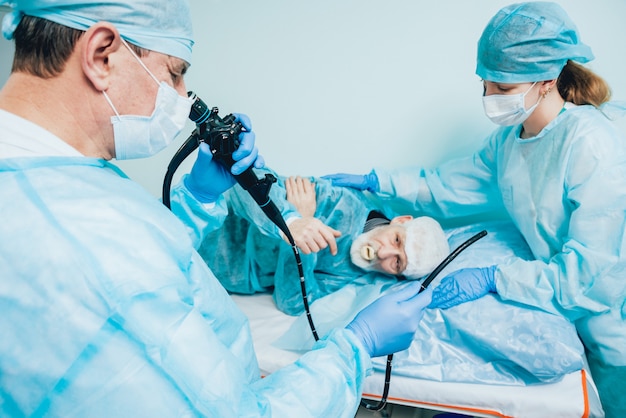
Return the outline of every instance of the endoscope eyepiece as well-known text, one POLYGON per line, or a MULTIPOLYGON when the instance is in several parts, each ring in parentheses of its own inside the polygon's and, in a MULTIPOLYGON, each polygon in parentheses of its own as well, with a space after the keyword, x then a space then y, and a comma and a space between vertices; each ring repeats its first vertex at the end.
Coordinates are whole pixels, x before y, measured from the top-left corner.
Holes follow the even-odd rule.
POLYGON ((211 113, 211 109, 194 93, 191 91, 187 91, 188 97, 195 99, 190 109, 189 119, 197 124, 201 124, 205 122, 209 117, 211 113))

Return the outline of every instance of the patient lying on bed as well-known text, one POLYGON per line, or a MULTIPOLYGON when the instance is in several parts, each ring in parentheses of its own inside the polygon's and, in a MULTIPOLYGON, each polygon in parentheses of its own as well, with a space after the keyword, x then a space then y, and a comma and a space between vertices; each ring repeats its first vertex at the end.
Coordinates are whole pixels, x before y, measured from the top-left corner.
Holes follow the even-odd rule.
MULTIPOLYGON (((394 355, 393 374, 415 378, 445 382, 455 382, 503 385, 524 385, 559 381, 565 375, 582 369, 585 361, 584 348, 573 325, 565 318, 531 307, 501 300, 497 294, 491 294, 477 300, 448 309, 427 309, 410 348, 394 355)), ((438 275, 432 286, 436 286, 439 280, 455 269, 469 267, 479 267, 505 262, 514 256, 531 259, 532 255, 526 243, 510 221, 490 221, 446 230, 451 249, 456 248, 479 231, 488 230, 488 235, 472 244, 438 275)), ((331 294, 321 298, 310 306, 318 333, 323 336, 334 327, 346 325, 364 307, 382 294, 405 284, 401 281, 375 280, 368 284, 351 283, 331 294)), ((282 336, 273 343, 275 347, 292 351, 306 351, 314 342, 307 325, 305 316, 301 315, 282 336)), ((373 359, 375 369, 384 373, 386 358, 373 359)))
MULTIPOLYGON (((495 294, 446 310, 427 310, 411 348, 395 355, 393 373, 428 380, 509 385, 520 385, 559 381, 565 374, 582 369, 584 364, 584 350, 571 323, 563 318, 532 308, 503 301, 495 294)), ((405 283, 401 278, 357 267, 364 261, 349 262, 352 242, 364 231, 368 219, 394 219, 394 213, 378 205, 365 194, 351 189, 335 187, 323 179, 315 179, 316 202, 314 216, 343 233, 337 240, 339 252, 333 257, 328 250, 302 255, 307 289, 310 295, 312 313, 318 332, 322 335, 337 326, 345 326, 359 310, 388 290, 405 283), (371 211, 381 211, 372 217, 371 211)), ((303 311, 297 268, 291 247, 279 237, 277 231, 245 191, 236 185, 226 196, 230 212, 223 227, 209 235, 202 244, 200 252, 228 291, 244 294, 272 292, 278 309, 295 316, 303 311)), ((460 254, 437 278, 442 279, 450 271, 465 267, 480 267, 503 262, 512 257, 532 258, 531 252, 516 228, 509 221, 498 221, 444 230, 449 245, 444 255, 484 228, 489 233, 460 254)), ((292 351, 308 350, 314 342, 303 314, 273 345, 292 351)), ((288 180, 283 178, 272 188, 272 200, 282 209, 293 204, 287 200, 288 180)), ((311 216, 298 200, 308 200, 301 193, 293 202, 307 216, 311 216)), ((374 359, 374 368, 384 371, 385 359, 374 359)))
MULTIPOLYGON (((449 253, 447 237, 437 221, 429 217, 389 216, 362 192, 351 189, 333 186, 328 180, 318 179, 313 183, 303 178, 280 178, 272 188, 271 198, 284 214, 290 207, 300 213, 301 219, 289 224, 291 230, 296 222, 319 221, 341 233, 336 240, 338 254, 332 255, 328 248, 317 252, 302 255, 305 280, 310 302, 335 291, 352 282, 369 283, 382 273, 391 279, 402 278, 419 279, 431 272, 449 253)), ((232 293, 247 294, 272 291, 277 306, 281 311, 293 315, 300 314, 303 310, 300 281, 295 258, 291 246, 281 238, 277 230, 242 188, 237 186, 225 193, 229 214, 222 228, 207 235, 199 251, 225 288, 232 293)))

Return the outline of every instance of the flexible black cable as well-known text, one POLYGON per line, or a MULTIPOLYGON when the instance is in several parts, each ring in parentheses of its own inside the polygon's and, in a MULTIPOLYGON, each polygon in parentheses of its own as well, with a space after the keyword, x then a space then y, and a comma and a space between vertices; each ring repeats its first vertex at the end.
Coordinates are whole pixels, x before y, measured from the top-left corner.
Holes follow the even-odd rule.
POLYGON ((170 194, 171 183, 174 175, 177 169, 180 165, 199 145, 199 138, 198 131, 196 128, 179 149, 177 150, 169 164, 164 178, 162 190, 162 203, 169 209, 171 209, 170 194))
MULTIPOLYGON (((192 92, 188 92, 188 96, 195 98, 190 113, 190 119, 196 123, 196 128, 174 155, 168 166, 164 179, 162 191, 162 203, 171 210, 170 190, 173 177, 180 164, 194 151, 198 148, 201 142, 208 142, 211 148, 215 159, 228 168, 232 167, 233 161, 231 155, 238 145, 238 139, 234 138, 240 133, 241 125, 234 121, 234 117, 229 115, 223 119, 219 118, 217 108, 209 109, 203 101, 192 92), (213 132, 220 132, 212 137, 213 132)), ((291 246, 295 257, 300 278, 300 285, 304 308, 311 331, 316 341, 319 339, 310 310, 302 262, 299 252, 294 239, 279 210, 269 197, 270 186, 276 179, 268 173, 265 178, 259 179, 251 167, 239 175, 234 176, 237 181, 251 196, 270 220, 283 232, 291 246)))
POLYGON ((316 342, 319 340, 319 337, 314 324, 309 305, 308 298, 306 290, 306 286, 302 263, 298 249, 293 239, 290 234, 285 234, 288 238, 291 244, 297 264, 299 276, 300 276, 300 285, 304 308, 309 326, 316 342))
MULTIPOLYGON (((275 205, 269 198, 269 191, 273 178, 268 174, 264 180, 258 179, 250 167, 243 174, 235 177, 242 186, 253 198, 272 222, 280 229, 287 238, 292 248, 297 265, 300 281, 301 292, 306 316, 315 341, 320 340, 314 324, 309 305, 303 268, 300 254, 293 238, 280 212, 275 205)), ((172 178, 179 165, 204 141, 209 128, 211 117, 220 122, 224 121, 217 117, 217 107, 209 111, 202 100, 191 92, 187 92, 190 97, 194 96, 195 100, 190 113, 190 119, 197 123, 197 127, 175 154, 170 162, 163 182, 162 201, 165 206, 171 209, 170 198, 170 190, 172 178)), ((483 230, 463 243, 436 267, 422 283, 418 294, 425 290, 438 274, 467 247, 488 234, 483 230)), ((372 404, 362 399, 360 404, 368 410, 377 411, 382 410, 386 404, 390 385, 393 354, 389 354, 387 358, 384 387, 381 399, 378 403, 372 404)), ((232 158, 222 158, 218 160, 228 167, 232 166, 232 158)), ((227 134, 221 138, 230 141, 227 134)), ((229 115, 226 119, 233 115, 229 115)))
MULTIPOLYGON (((424 291, 442 270, 460 254, 464 250, 478 240, 487 235, 487 231, 483 230, 467 240, 458 247, 432 271, 422 283, 418 294, 424 291)), ((387 356, 384 387, 380 402, 374 403, 370 403, 363 399, 361 401, 361 405, 367 409, 373 411, 380 411, 385 407, 389 391, 391 375, 393 354, 387 356)))
POLYGON ((482 238, 487 235, 487 231, 483 230, 473 236, 460 245, 433 270, 422 283, 421 286, 420 293, 425 290, 441 271, 463 251, 468 247, 478 240, 482 238))

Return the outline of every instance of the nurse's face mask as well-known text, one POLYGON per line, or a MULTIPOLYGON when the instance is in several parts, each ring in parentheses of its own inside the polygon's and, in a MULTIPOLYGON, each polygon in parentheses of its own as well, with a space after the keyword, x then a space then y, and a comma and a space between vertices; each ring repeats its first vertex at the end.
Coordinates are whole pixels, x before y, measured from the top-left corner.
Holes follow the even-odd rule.
POLYGON ((189 115, 193 99, 179 95, 177 91, 165 82, 160 82, 150 71, 124 40, 121 41, 159 87, 154 110, 150 116, 126 115, 120 115, 105 91, 101 92, 115 113, 111 118, 114 132, 116 159, 120 160, 149 157, 157 153, 172 143, 184 127, 189 115))
POLYGON ((523 93, 506 95, 504 94, 495 94, 482 97, 484 110, 487 117, 493 122, 499 125, 506 126, 510 126, 523 123, 532 113, 540 103, 542 96, 540 96, 535 104, 529 109, 525 109, 525 97, 538 82, 534 82, 527 91, 523 93))

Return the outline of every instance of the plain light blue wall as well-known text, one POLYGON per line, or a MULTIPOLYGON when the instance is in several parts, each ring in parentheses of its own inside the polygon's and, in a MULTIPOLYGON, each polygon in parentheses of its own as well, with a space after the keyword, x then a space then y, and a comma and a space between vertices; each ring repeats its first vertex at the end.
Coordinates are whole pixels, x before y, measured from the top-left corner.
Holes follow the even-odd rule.
MULTIPOLYGON (((192 66, 186 79, 188 88, 200 95, 209 106, 219 106, 222 115, 233 112, 247 113, 252 119, 258 145, 268 165, 285 175, 321 175, 337 171, 366 172, 374 166, 392 167, 416 164, 434 166, 450 157, 471 153, 494 127, 484 116, 480 98, 482 91, 480 80, 474 73, 477 40, 486 23, 495 12, 511 1, 485 0, 474 2, 459 0, 420 1, 416 0, 315 0, 191 0, 196 41, 192 66)), ((615 99, 626 100, 626 0, 560 0, 579 28, 583 41, 591 46, 597 58, 588 65, 611 84, 615 99)), ((193 129, 191 122, 173 146, 153 158, 117 163, 132 177, 159 197, 164 172, 171 155, 193 129)), ((11 46, 4 40, 0 45, 0 77, 3 82, 10 66, 11 46)), ((194 157, 189 157, 177 177, 191 166, 194 157)), ((626 119, 618 123, 626 134, 626 119)))

